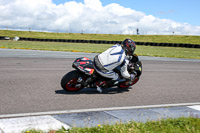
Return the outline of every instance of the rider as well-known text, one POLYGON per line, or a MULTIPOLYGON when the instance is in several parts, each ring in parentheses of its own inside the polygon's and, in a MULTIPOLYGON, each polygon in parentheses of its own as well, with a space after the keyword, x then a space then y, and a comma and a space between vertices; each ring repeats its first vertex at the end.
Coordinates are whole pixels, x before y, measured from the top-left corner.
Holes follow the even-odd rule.
MULTIPOLYGON (((117 73, 113 71, 116 67, 120 66, 120 71, 122 76, 127 79, 132 79, 136 76, 133 74, 129 74, 127 70, 127 66, 132 55, 133 55, 136 48, 136 45, 134 41, 130 39, 126 39, 122 42, 121 46, 120 44, 116 44, 102 53, 95 56, 94 61, 94 65, 96 72, 100 74, 102 76, 109 79, 110 80, 106 83, 109 84, 118 84, 119 77, 118 73, 117 73)), ((102 85, 97 86, 97 91, 102 92, 102 89, 99 87, 105 85, 105 81, 102 85)))

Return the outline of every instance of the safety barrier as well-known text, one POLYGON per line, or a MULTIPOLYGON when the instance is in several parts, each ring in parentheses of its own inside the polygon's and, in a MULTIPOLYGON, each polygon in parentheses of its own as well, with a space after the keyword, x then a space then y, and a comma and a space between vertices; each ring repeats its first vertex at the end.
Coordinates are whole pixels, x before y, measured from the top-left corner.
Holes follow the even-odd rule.
MULTIPOLYGON (((103 44, 115 44, 123 42, 121 41, 115 41, 99 40, 84 40, 68 39, 48 39, 32 38, 28 38, 20 37, 19 41, 33 41, 50 42, 60 42, 77 43, 86 43, 103 44)), ((190 44, 174 43, 162 43, 146 42, 136 42, 137 45, 151 46, 155 46, 172 47, 177 47, 194 48, 200 48, 200 43, 199 45, 197 44, 190 44)), ((8 40, 9 37, 1 36, 0 35, 0 40, 8 40)))

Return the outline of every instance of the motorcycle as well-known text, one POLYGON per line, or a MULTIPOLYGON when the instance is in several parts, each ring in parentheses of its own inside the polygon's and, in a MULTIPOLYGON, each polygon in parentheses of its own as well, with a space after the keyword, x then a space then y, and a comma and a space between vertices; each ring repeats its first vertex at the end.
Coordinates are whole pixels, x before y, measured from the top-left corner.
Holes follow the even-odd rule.
POLYGON ((134 85, 136 83, 137 83, 142 73, 142 64, 137 55, 135 53, 131 58, 127 67, 128 72, 131 74, 135 74, 135 76, 133 80, 123 78, 121 74, 120 73, 120 67, 115 68, 114 71, 118 73, 120 78, 118 84, 109 84, 108 81, 109 81, 107 78, 103 77, 96 72, 94 67, 93 65, 93 61, 92 61, 86 57, 82 57, 78 58, 73 62, 72 67, 76 70, 73 70, 65 74, 62 78, 60 83, 62 88, 66 91, 69 92, 74 92, 79 91, 84 88, 97 88, 97 86, 100 86, 102 88, 110 88, 116 86, 120 88, 127 88, 134 85))

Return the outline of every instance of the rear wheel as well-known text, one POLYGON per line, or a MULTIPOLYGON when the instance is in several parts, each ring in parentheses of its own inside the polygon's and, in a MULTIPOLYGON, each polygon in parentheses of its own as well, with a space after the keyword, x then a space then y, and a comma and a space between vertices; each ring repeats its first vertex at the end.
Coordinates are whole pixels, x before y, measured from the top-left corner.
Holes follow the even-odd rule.
POLYGON ((75 86, 77 85, 78 76, 79 78, 80 74, 77 70, 75 70, 70 72, 66 74, 65 74, 61 80, 61 86, 65 91, 72 92, 78 91, 82 89, 83 88, 85 87, 83 85, 79 86, 75 86))

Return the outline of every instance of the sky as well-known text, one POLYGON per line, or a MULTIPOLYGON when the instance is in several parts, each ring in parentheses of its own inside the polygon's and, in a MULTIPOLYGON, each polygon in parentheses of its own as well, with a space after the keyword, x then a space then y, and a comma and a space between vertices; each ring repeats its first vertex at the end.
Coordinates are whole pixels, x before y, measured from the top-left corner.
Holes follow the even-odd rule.
POLYGON ((63 32, 78 33, 92 33, 115 34, 136 34, 136 29, 139 29, 139 34, 149 35, 153 34, 160 35, 170 35, 174 34, 181 35, 200 35, 200 19, 199 15, 200 11, 199 4, 200 6, 200 0, 130 0, 0 0, 0 29, 32 30, 43 31, 63 32))
MULTIPOLYGON (((200 14, 200 7, 199 9, 200 4, 200 0, 101 0, 103 6, 105 6, 112 3, 116 3, 124 7, 133 9, 134 10, 143 12, 148 15, 152 15, 159 18, 166 19, 170 19, 174 20, 178 22, 184 23, 188 23, 194 25, 199 25, 200 27, 200 17, 199 12, 200 14)), ((56 4, 63 4, 63 3, 71 1, 72 0, 54 0, 52 1, 56 4)), ((75 0, 73 1, 80 2, 84 3, 84 0, 75 0)))

